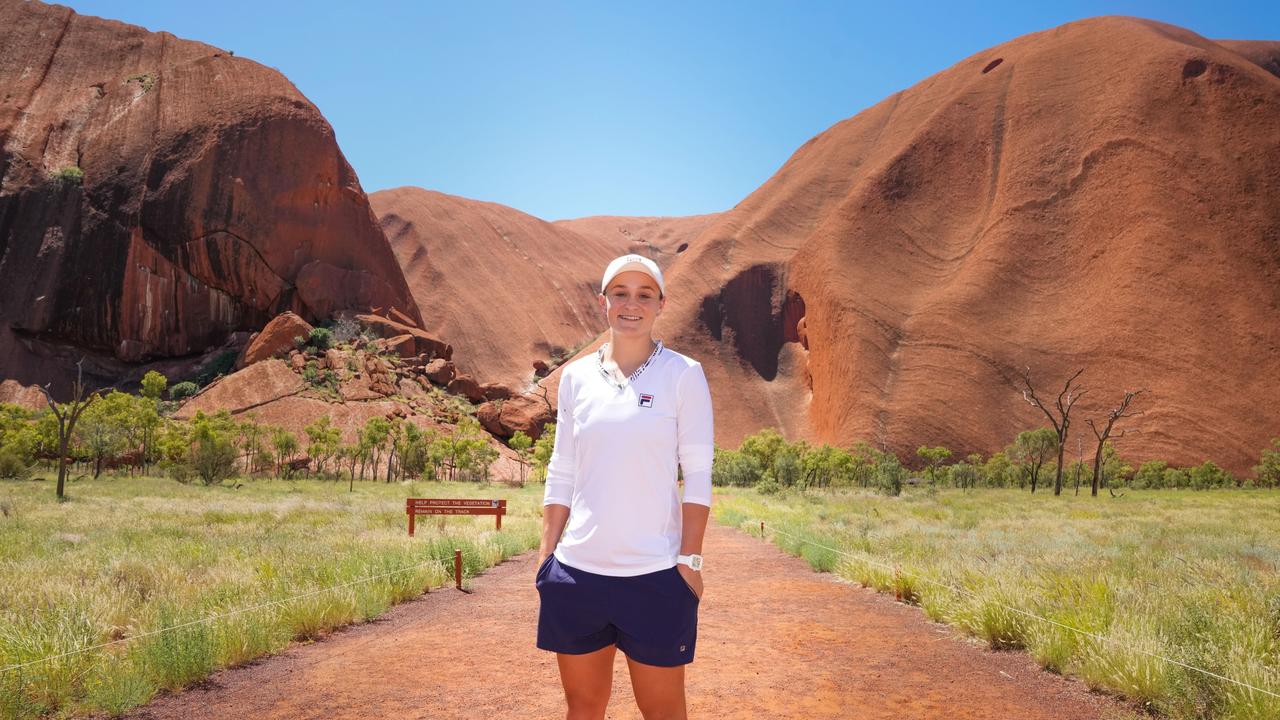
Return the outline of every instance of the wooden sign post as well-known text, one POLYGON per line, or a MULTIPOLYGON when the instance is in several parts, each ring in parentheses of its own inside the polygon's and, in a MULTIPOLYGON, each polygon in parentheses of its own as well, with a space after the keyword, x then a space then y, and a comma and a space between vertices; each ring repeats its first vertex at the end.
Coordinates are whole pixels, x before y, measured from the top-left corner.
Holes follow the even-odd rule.
POLYGON ((408 534, 412 537, 415 533, 415 515, 494 515, 496 522, 495 530, 501 530, 502 517, 506 512, 506 500, 417 498, 407 498, 406 503, 406 512, 408 516, 408 534))

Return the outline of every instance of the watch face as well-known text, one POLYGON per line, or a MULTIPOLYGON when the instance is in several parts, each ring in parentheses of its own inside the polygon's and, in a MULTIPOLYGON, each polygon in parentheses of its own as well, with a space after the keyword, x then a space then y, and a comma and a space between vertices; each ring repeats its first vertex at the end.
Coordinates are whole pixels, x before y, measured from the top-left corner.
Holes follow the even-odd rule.
POLYGON ((692 555, 691 558, 690 566, 693 570, 700 571, 702 567, 702 556, 698 555, 692 555))

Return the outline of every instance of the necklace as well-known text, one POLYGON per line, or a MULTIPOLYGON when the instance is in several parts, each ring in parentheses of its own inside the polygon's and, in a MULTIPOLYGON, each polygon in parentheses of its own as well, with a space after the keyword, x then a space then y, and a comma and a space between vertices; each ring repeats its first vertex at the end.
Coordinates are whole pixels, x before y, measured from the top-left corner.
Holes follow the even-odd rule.
POLYGON ((627 377, 625 383, 618 383, 614 375, 605 368, 603 362, 605 350, 610 344, 606 342, 596 352, 597 366, 599 371, 609 384, 620 391, 628 384, 632 383, 652 362, 656 358, 663 348, 663 340, 659 339, 649 357, 627 377))

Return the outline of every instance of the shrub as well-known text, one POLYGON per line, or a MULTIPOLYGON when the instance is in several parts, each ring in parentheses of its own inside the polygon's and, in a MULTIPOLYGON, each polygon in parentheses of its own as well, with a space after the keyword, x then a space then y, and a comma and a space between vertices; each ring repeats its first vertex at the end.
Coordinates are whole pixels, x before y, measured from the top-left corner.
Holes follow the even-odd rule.
POLYGON ((326 328, 320 327, 312 329, 307 338, 306 345, 318 351, 322 351, 332 348, 334 341, 334 335, 332 331, 326 328))
POLYGON ((232 475, 237 454, 233 441, 234 422, 230 419, 230 415, 224 410, 213 416, 207 416, 199 411, 192 423, 192 444, 188 456, 191 469, 207 485, 218 484, 232 475))
POLYGON ((772 475, 783 486, 791 487, 800 483, 802 476, 799 458, 795 450, 790 447, 786 447, 775 455, 772 467, 772 475))
POLYGON ((170 398, 173 400, 179 400, 187 398, 195 394, 200 388, 196 383, 189 381, 185 381, 176 384, 170 388, 170 398))
POLYGON ((360 325, 354 318, 344 317, 333 324, 331 332, 332 339, 338 343, 345 344, 349 344, 355 341, 360 335, 361 329, 360 325))
POLYGON ((141 384, 141 393, 145 397, 157 400, 161 398, 167 386, 168 380, 164 375, 156 371, 152 370, 146 373, 142 379, 141 384))
POLYGON ((875 481, 878 488, 884 493, 891 496, 897 496, 901 494, 903 484, 907 473, 896 456, 891 453, 884 453, 876 467, 875 474, 875 481))
POLYGON ((154 87, 158 79, 156 73, 140 73, 129 76, 125 80, 125 84, 132 82, 137 82, 141 88, 143 94, 150 92, 154 87))
POLYGON ((1191 487, 1196 490, 1231 486, 1236 484, 1235 478, 1229 473, 1211 461, 1207 461, 1201 465, 1190 469, 1191 487))
POLYGON ((31 469, 16 452, 6 449, 0 450, 0 479, 9 479, 24 480, 30 477, 31 473, 31 469))
POLYGON ((756 485, 761 480, 763 473, 758 461, 753 457, 737 451, 716 449, 712 472, 712 479, 713 485, 722 486, 749 486, 756 485))
POLYGON ((783 488, 771 477, 767 477, 755 485, 755 489, 762 494, 769 495, 778 494, 783 488))
POLYGON ((83 184, 84 173, 82 169, 76 166, 68 166, 61 169, 52 174, 52 178, 57 184, 65 186, 79 186, 83 184))
POLYGON ((232 370, 239 353, 233 350, 227 350, 217 355, 201 368, 194 380, 200 387, 206 386, 219 377, 228 373, 232 370))
POLYGON ((1152 460, 1144 463, 1140 466, 1133 479, 1133 487, 1140 489, 1147 488, 1159 488, 1164 486, 1165 473, 1169 466, 1165 461, 1152 460))
POLYGON ((1272 440, 1272 447, 1263 451, 1258 465, 1253 468, 1258 486, 1266 487, 1275 487, 1280 486, 1280 438, 1272 440))

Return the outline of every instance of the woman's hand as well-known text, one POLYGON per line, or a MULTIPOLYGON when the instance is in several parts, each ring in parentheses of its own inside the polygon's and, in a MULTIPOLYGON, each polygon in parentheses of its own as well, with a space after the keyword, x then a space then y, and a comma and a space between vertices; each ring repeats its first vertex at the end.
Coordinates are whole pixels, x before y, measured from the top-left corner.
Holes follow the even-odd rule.
POLYGON ((549 551, 539 551, 537 566, 535 566, 535 582, 536 582, 538 574, 552 551, 548 550, 549 551))
POLYGON ((691 588, 699 599, 703 597, 704 585, 701 572, 695 571, 686 565, 677 563, 676 568, 680 575, 691 588))

